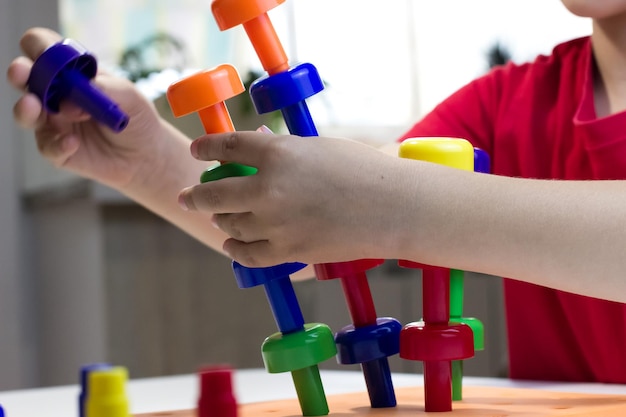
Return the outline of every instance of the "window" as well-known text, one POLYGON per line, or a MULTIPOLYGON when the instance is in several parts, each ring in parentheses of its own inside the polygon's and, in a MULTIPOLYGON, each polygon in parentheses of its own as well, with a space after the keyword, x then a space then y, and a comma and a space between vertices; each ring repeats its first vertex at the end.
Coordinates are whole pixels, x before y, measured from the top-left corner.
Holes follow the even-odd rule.
MULTIPOLYGON (((554 45, 564 40, 590 34, 589 20, 574 17, 556 0, 390 0, 385 2, 370 0, 288 0, 269 13, 292 64, 298 62, 308 62, 316 66, 328 88, 307 101, 320 133, 345 135, 366 140, 381 141, 392 140, 422 115, 451 93, 488 69, 487 52, 497 41, 507 48, 516 62, 532 60, 537 54, 550 52, 554 45)), ((196 68, 210 67, 226 62, 233 64, 242 75, 251 68, 260 70, 260 64, 241 26, 220 33, 210 12, 210 0, 161 1, 93 0, 62 0, 63 27, 67 35, 77 39, 109 62, 125 47, 159 31, 168 33, 184 41, 190 57, 189 65, 196 68)))

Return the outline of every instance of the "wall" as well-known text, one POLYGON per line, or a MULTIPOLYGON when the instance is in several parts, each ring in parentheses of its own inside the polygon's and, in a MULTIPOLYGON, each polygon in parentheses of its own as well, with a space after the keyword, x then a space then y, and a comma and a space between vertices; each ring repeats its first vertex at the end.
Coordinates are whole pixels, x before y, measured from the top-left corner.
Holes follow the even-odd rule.
MULTIPOLYGON (((38 306, 32 301, 35 289, 29 267, 33 261, 30 236, 31 227, 29 214, 23 210, 21 197, 24 169, 21 163, 23 154, 22 144, 26 141, 32 140, 32 136, 18 129, 12 121, 12 106, 19 93, 12 90, 5 81, 0 86, 0 196, 0 279, 0 389, 16 388, 33 385, 37 382, 38 364, 36 318, 38 306)), ((58 24, 57 3, 53 0, 43 2, 35 0, 3 0, 0 7, 0 68, 4 70, 19 52, 18 40, 24 30, 30 26, 39 25, 54 27, 58 24)))
MULTIPOLYGON (((2 197, 0 201, 0 389, 6 389, 74 382, 79 364, 104 356, 104 326, 103 319, 101 280, 99 225, 94 204, 85 198, 87 184, 72 175, 54 168, 39 156, 32 132, 19 129, 12 120, 12 107, 19 94, 2 81, 0 88, 0 190, 2 197)), ((58 28, 58 5, 56 1, 20 0, 4 0, 0 5, 0 65, 5 70, 19 53, 19 39, 25 30, 34 26, 58 28)))

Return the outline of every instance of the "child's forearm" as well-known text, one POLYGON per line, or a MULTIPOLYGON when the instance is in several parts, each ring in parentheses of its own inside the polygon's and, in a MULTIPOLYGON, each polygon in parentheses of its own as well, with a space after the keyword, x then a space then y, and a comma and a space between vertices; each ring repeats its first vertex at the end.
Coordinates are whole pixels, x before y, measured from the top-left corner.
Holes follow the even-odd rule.
MULTIPOLYGON (((211 225, 211 213, 204 211, 185 211, 178 205, 178 195, 182 189, 199 183, 200 175, 211 163, 200 161, 192 157, 189 151, 190 140, 186 136, 163 120, 163 137, 155 142, 159 144, 159 156, 154 159, 163 163, 158 167, 153 167, 139 174, 132 184, 120 191, 135 201, 176 226, 194 238, 220 253, 226 255, 221 247, 228 235, 211 225)), ((292 275, 292 279, 297 280, 309 279, 315 276, 311 265, 292 275)))
POLYGON ((518 279, 567 291, 618 301, 626 301, 626 254, 626 181, 564 181, 520 179, 464 172, 427 164, 417 164, 412 167, 416 179, 413 193, 417 202, 413 218, 413 239, 406 235, 399 240, 413 242, 404 249, 404 255, 420 261, 518 279))
POLYGON ((203 212, 191 212, 182 210, 177 201, 179 192, 184 188, 199 183, 200 173, 212 164, 196 160, 189 153, 190 140, 182 133, 164 121, 161 121, 162 127, 162 137, 155 140, 156 156, 151 159, 158 162, 159 166, 147 166, 140 171, 129 185, 120 190, 124 194, 161 217, 167 220, 195 238, 217 251, 223 253, 221 246, 226 237, 224 233, 212 227, 210 220, 211 213, 203 212))

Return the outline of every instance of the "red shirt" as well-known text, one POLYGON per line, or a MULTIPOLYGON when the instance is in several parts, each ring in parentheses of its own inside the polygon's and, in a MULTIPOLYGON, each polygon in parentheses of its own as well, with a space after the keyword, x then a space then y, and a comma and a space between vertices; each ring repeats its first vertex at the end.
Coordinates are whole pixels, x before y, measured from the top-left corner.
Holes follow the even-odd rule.
MULTIPOLYGON (((549 56, 540 56, 534 62, 521 65, 509 63, 466 85, 443 102, 408 131, 402 138, 425 136, 448 136, 465 138, 490 154, 493 174, 531 178, 577 180, 584 179, 626 179, 626 112, 598 119, 595 114, 592 84, 594 69, 590 38, 586 37, 558 45, 549 56)), ((626 305, 572 294, 505 278, 504 286, 509 347, 510 377, 524 379, 626 383, 626 305)))

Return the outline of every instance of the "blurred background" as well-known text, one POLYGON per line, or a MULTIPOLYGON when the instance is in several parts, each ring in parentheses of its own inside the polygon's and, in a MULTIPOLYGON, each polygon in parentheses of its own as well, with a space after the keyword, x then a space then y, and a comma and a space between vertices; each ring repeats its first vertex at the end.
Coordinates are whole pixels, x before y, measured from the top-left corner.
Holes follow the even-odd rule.
MULTIPOLYGON (((101 360, 127 366, 133 378, 194 372, 200 365, 225 361, 237 367, 262 367, 260 348, 263 339, 277 330, 261 288, 237 289, 229 262, 149 212, 111 190, 53 168, 39 156, 31 133, 18 128, 12 120, 12 106, 19 93, 0 83, 0 390, 75 383, 80 365, 101 360)), ((307 102, 320 133, 352 138, 376 145, 394 140, 446 96, 492 67, 510 59, 520 63, 549 52, 556 43, 590 33, 590 23, 568 13, 558 0, 395 0, 382 4, 371 0, 289 0, 269 13, 292 63, 309 62, 317 67, 327 88, 307 102)), ((170 83, 191 72, 225 63, 234 64, 247 84, 263 74, 259 63, 241 27, 221 33, 213 20, 209 0, 1 0, 0 5, 0 66, 5 69, 19 52, 19 37, 28 27, 48 26, 78 41, 97 56, 101 67, 134 80, 141 91, 154 101, 162 115, 191 137, 202 133, 195 116, 173 119, 163 95, 170 83)), ((467 362, 465 369, 467 375, 507 376, 506 345, 500 278, 471 274, 466 281, 465 314, 481 319, 486 326, 486 350, 467 362)), ((392 260, 368 274, 379 316, 392 316, 404 323, 419 320, 421 312, 420 273, 399 269, 392 260)), ((339 282, 309 281, 294 284, 307 322, 326 322, 336 331, 350 322, 339 282)), ((253 129, 264 123, 281 130, 281 120, 256 116, 245 94, 227 102, 237 130, 253 129)), ((393 370, 418 373, 421 365, 392 358, 393 370)), ((340 368, 332 360, 319 365, 323 368, 340 368)))

